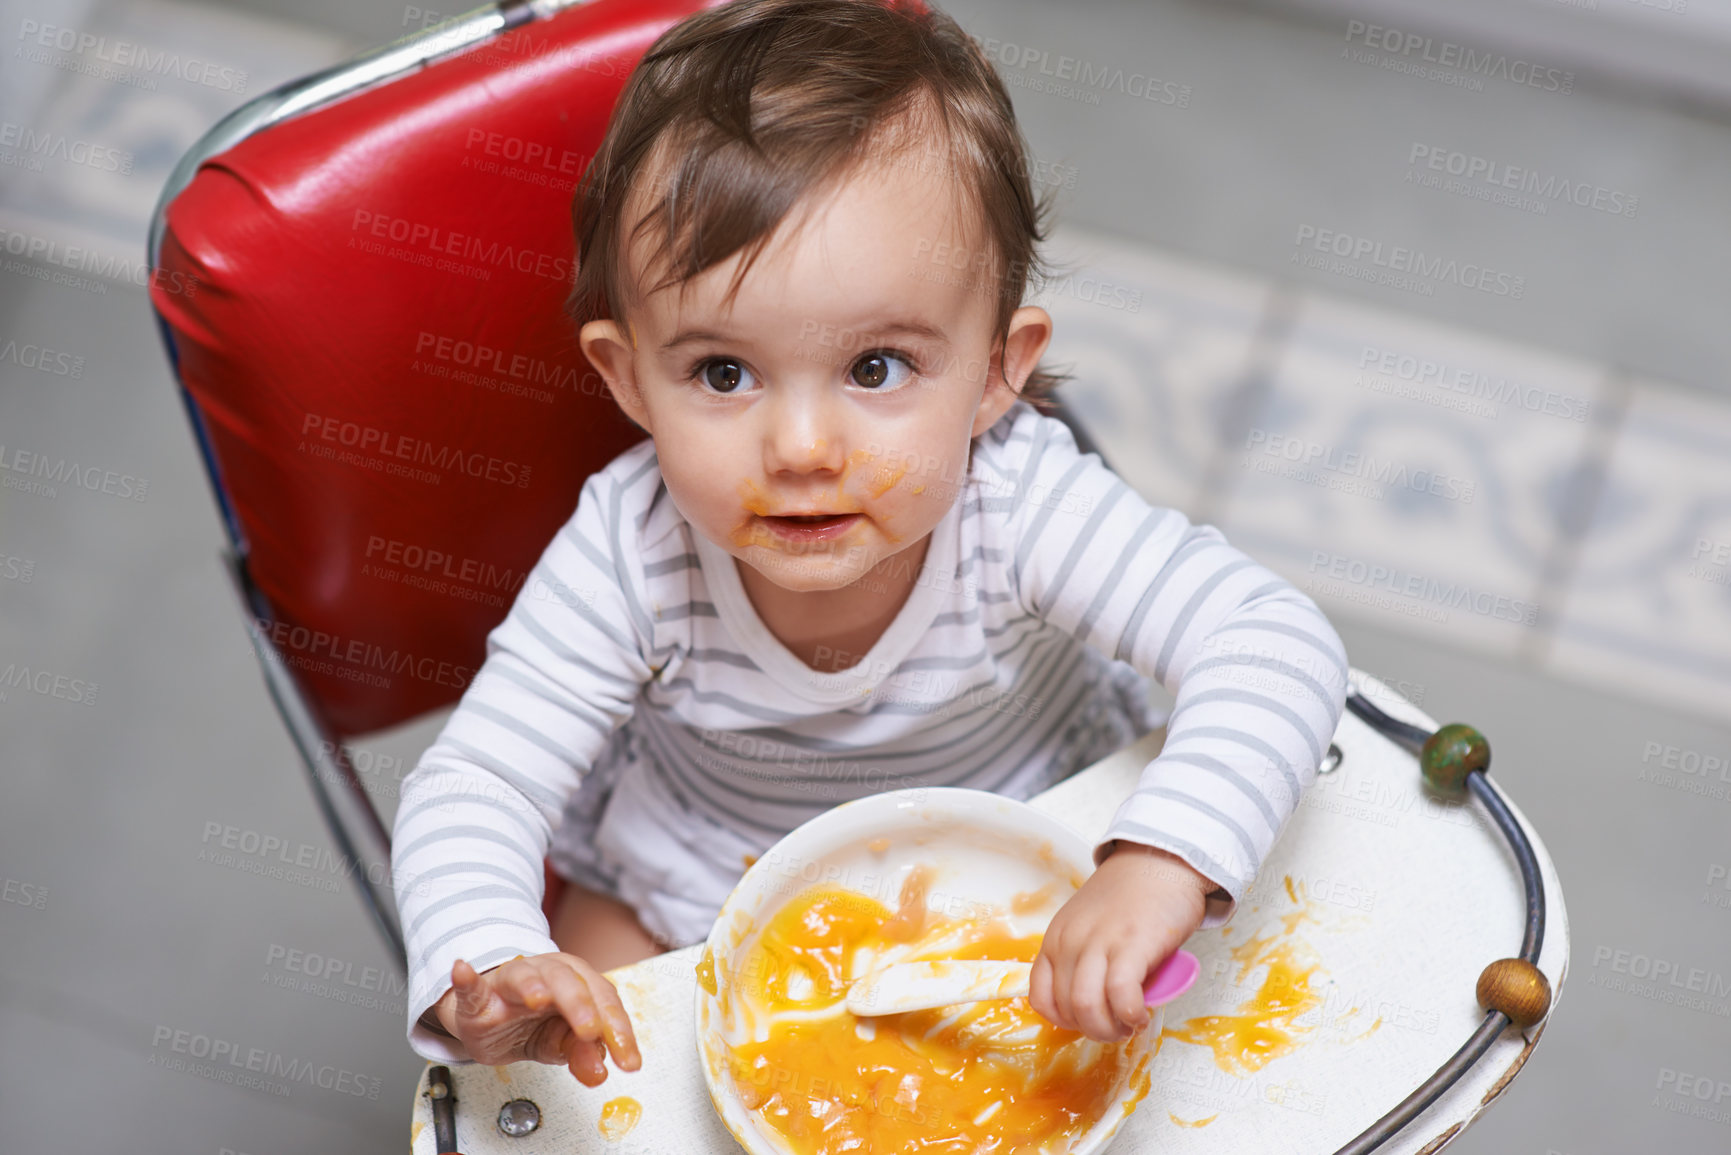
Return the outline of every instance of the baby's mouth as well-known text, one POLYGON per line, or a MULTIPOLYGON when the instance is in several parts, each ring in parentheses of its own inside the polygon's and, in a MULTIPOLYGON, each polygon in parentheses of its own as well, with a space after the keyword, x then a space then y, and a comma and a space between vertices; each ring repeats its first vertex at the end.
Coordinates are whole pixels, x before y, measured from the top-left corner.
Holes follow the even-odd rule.
POLYGON ((862 518, 858 512, 843 513, 792 514, 788 515, 765 515, 761 518, 774 532, 782 536, 813 540, 835 536, 847 531, 853 523, 862 518))

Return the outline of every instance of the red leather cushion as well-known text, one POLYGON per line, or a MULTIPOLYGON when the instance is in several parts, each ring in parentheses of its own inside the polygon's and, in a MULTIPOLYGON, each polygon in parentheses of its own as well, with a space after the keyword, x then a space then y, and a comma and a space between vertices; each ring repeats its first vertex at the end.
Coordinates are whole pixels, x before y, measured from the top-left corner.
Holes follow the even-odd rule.
POLYGON ((626 420, 582 357, 561 307, 574 273, 570 201, 631 67, 667 26, 716 0, 598 0, 266 130, 208 160, 169 208, 152 302, 164 324, 180 380, 194 404, 254 582, 271 604, 271 634, 327 725, 341 738, 394 725, 457 699, 484 657, 484 636, 501 619, 552 533, 573 513, 584 479, 644 435, 626 420))

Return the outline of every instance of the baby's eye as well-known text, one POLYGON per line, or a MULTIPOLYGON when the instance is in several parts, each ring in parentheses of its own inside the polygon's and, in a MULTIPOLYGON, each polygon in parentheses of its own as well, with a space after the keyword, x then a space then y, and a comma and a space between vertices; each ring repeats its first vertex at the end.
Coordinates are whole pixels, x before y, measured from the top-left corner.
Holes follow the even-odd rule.
POLYGON ((753 379, 749 370, 733 359, 721 357, 705 359, 695 367, 694 377, 707 387, 722 395, 732 395, 744 391, 746 384, 753 379))
POLYGON ((862 355, 850 368, 850 378, 857 384, 874 391, 890 391, 900 387, 915 372, 911 363, 905 356, 885 350, 874 350, 862 355))

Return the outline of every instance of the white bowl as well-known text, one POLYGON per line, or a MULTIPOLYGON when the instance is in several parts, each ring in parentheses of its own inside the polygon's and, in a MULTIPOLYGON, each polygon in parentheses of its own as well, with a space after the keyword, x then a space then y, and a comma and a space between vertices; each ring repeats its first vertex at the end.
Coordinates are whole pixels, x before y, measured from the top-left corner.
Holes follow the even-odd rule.
MULTIPOLYGON (((987 792, 954 788, 927 788, 879 794, 830 809, 791 832, 749 868, 724 905, 707 941, 704 969, 714 975, 714 993, 697 984, 696 1039, 710 1097, 721 1120, 750 1155, 791 1155, 790 1147, 743 1105, 726 1060, 728 1041, 723 1000, 730 979, 753 946, 756 934, 790 898, 826 882, 876 898, 893 910, 906 875, 920 864, 935 868, 926 904, 935 911, 962 917, 975 902, 1008 909, 1011 897, 1055 884, 1051 903, 1008 918, 1017 935, 1043 930, 1053 914, 1093 870, 1091 845, 1069 827, 1027 804, 987 792)), ((1110 1104, 1093 1126, 1069 1144, 1053 1146, 1048 1155, 1095 1155, 1103 1150, 1148 1088, 1148 1067, 1159 1040, 1164 1014, 1156 1007, 1149 1025, 1129 1040, 1128 1063, 1110 1104)))

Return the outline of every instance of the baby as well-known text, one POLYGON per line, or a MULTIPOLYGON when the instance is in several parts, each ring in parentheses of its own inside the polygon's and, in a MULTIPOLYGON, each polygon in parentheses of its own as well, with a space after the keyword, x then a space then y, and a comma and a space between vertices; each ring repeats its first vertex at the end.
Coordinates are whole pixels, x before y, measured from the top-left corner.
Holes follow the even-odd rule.
POLYGON ((839 803, 886 789, 964 786, 1026 799, 1168 721, 1168 737, 1094 850, 1098 868, 1052 920, 1033 970, 1031 1005, 1056 1025, 1112 1041, 1146 1025, 1142 979, 1198 929, 1225 923, 1315 774, 1344 706, 1346 662, 1339 638, 1309 598, 1177 511, 1151 506, 1037 405, 1058 379, 1038 365, 1054 327, 1046 311, 1023 304, 1048 206, 1032 196, 1026 154, 1006 90, 977 46, 943 13, 879 0, 746 0, 694 14, 659 38, 629 79, 575 206, 580 267, 570 304, 584 353, 625 413, 650 436, 595 473, 489 642, 485 665, 403 788, 392 859, 410 969, 409 1044, 437 1062, 562 1062, 586 1086, 641 1063, 629 1020, 605 970, 703 939, 745 866, 798 824, 839 803), (541 912, 544 856, 571 883, 550 925, 541 912), (1149 706, 1149 677, 1177 695, 1169 720, 1149 706))

